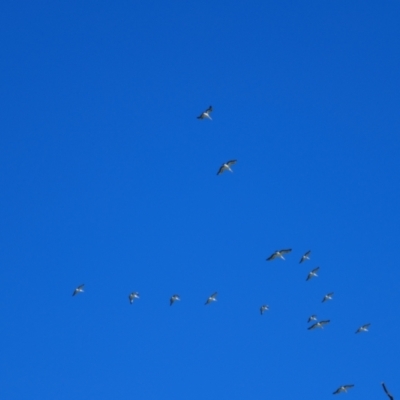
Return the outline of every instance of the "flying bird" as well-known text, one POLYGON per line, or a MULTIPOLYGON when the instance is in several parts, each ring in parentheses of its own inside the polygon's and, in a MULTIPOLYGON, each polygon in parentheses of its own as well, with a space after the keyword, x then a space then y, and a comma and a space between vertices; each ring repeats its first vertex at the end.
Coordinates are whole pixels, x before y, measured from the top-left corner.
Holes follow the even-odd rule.
POLYGON ((212 120, 211 116, 210 115, 210 114, 213 110, 212 106, 209 106, 208 108, 197 117, 197 119, 201 119, 201 120, 206 118, 212 120))
POLYGON ((174 294, 170 299, 170 306, 172 306, 175 301, 179 301, 181 300, 179 296, 180 295, 174 294))
POLYGON ((306 252, 301 258, 299 263, 303 263, 305 261, 310 259, 311 250, 310 252, 310 250, 306 252))
POLYGON ((367 324, 365 324, 358 328, 356 332, 355 332, 356 334, 362 332, 368 332, 368 329, 371 324, 369 323, 367 324))
POLYGON ((85 292, 84 291, 84 287, 85 285, 83 284, 81 285, 79 285, 74 291, 72 295, 73 296, 77 295, 77 294, 85 292))
POLYGON ((317 315, 311 315, 308 319, 307 323, 311 322, 312 321, 316 321, 317 319, 317 315))
POLYGON ((390 400, 394 400, 394 398, 390 392, 388 391, 384 382, 382 382, 382 386, 385 392, 386 393, 390 400))
POLYGON ((307 275, 306 281, 307 281, 313 278, 314 277, 318 277, 317 272, 318 271, 320 267, 316 267, 316 268, 309 272, 308 277, 307 275))
POLYGON ((335 394, 339 394, 343 392, 345 392, 346 393, 349 389, 354 387, 354 385, 352 384, 348 385, 345 385, 341 386, 334 392, 332 393, 335 394))
POLYGON ((264 312, 269 310, 269 306, 267 305, 262 305, 260 308, 260 312, 262 316, 264 312))
POLYGON ((276 251, 275 251, 271 256, 266 259, 266 261, 270 261, 276 259, 276 258, 280 258, 284 260, 285 260, 284 255, 289 253, 293 250, 291 249, 282 249, 284 250, 276 251))
POLYGON ((217 301, 216 296, 217 298, 218 293, 216 292, 214 293, 210 296, 208 298, 205 304, 205 305, 209 305, 207 304, 217 301))
POLYGON ((332 292, 327 294, 326 294, 322 300, 322 302, 329 301, 327 300, 332 300, 334 293, 332 292))
POLYGON ((229 167, 237 162, 237 160, 230 160, 223 164, 222 164, 217 173, 218 176, 227 170, 230 170, 228 171, 233 172, 233 170, 229 167))
POLYGON ((308 330, 312 330, 318 328, 319 328, 323 329, 324 325, 326 325, 331 321, 329 320, 323 320, 325 321, 320 321, 314 324, 307 328, 308 330))
POLYGON ((133 292, 131 293, 130 293, 128 297, 131 305, 132 303, 133 305, 133 303, 135 299, 139 299, 140 297, 138 292, 133 292))

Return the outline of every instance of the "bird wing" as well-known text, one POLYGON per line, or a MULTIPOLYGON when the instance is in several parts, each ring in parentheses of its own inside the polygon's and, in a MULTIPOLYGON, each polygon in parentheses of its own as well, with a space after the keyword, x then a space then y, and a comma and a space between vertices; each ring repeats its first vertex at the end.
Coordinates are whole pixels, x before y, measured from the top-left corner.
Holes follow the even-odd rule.
POLYGON ((325 321, 321 321, 319 322, 321 326, 326 325, 331 321, 329 320, 323 320, 325 321))
POLYGON ((278 252, 277 251, 275 252, 265 260, 269 261, 273 260, 278 256, 278 252))
POLYGON ((218 293, 217 292, 213 293, 210 297, 210 298, 215 299, 217 297, 218 293))
POLYGON ((312 330, 316 328, 317 328, 318 323, 315 323, 306 329, 311 330, 312 330))
POLYGON ((230 166, 235 164, 237 161, 238 160, 230 160, 226 162, 226 165, 230 166))
POLYGON ((283 254, 282 255, 290 253, 292 250, 293 249, 282 249, 284 250, 280 250, 279 253, 283 254))
POLYGON ((354 384, 350 384, 348 385, 344 385, 343 388, 345 389, 349 389, 354 387, 354 384))
POLYGON ((222 174, 226 169, 226 167, 224 163, 219 169, 217 173, 217 175, 222 174))
POLYGON ((205 112, 207 113, 211 113, 213 110, 212 106, 210 105, 205 112))
POLYGON ((382 382, 382 386, 385 392, 389 398, 390 400, 394 400, 394 398, 389 391, 388 391, 384 382, 382 382))
POLYGON ((315 273, 320 269, 320 268, 321 267, 317 267, 310 272, 315 273))

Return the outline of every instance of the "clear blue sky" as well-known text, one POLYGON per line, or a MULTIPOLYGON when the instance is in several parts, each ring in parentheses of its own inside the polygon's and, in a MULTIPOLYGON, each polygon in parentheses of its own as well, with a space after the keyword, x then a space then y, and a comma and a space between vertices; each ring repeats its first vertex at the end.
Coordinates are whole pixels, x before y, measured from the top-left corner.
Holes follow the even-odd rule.
POLYGON ((346 399, 386 399, 379 382, 384 381, 395 396, 400 397, 399 361, 400 353, 399 335, 400 143, 400 3, 393 1, 255 1, 250 3, 226 1, 24 1, 3 3, 0 18, 1 56, 0 127, 0 280, 2 284, 1 319, 0 392, 1 399, 284 399, 332 399, 332 393, 340 384, 356 384, 346 399), (313 313, 332 322, 324 330, 307 331, 307 318, 313 313), (294 249, 285 260, 264 261, 273 251, 283 248, 294 249), (233 173, 216 174, 221 163, 237 158, 233 173), (213 105, 213 121, 195 119, 208 106, 213 105), (307 272, 320 265, 319 277, 306 283, 307 272), (216 290, 219 301, 204 307, 204 301, 216 290), (355 330, 369 321, 371 331, 355 336, 355 330), (137 290, 142 297, 130 306, 128 294, 137 290), (321 298, 329 291, 336 292, 333 301, 322 304, 321 298), (301 255, 311 248, 312 260, 299 264, 301 255), (169 297, 177 292, 183 300, 169 307, 169 297), (85 293, 72 297, 75 286, 85 283, 85 293), (259 306, 267 303, 271 309, 260 317, 259 306))

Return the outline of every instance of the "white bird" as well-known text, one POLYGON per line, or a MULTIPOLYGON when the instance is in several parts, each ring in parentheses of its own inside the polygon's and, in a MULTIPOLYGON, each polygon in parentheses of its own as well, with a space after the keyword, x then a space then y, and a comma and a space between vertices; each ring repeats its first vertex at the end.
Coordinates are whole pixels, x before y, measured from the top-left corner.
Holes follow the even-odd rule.
POLYGON ((211 120, 213 119, 211 118, 210 114, 213 110, 212 106, 208 106, 210 107, 208 108, 196 118, 198 119, 202 119, 200 120, 207 118, 211 120))
POLYGON ((332 292, 327 294, 326 294, 322 300, 322 302, 329 301, 327 300, 332 300, 334 293, 332 292))
POLYGON ((385 392, 386 393, 390 400, 394 400, 394 398, 390 392, 388 391, 384 382, 382 382, 382 386, 385 392))
POLYGON ((345 392, 346 393, 349 389, 354 387, 354 385, 352 384, 348 385, 345 385, 341 386, 334 392, 332 393, 335 394, 339 394, 343 392, 345 392))
POLYGON ((214 293, 210 296, 208 298, 205 304, 206 305, 210 304, 209 303, 217 301, 216 296, 217 298, 218 293, 216 292, 214 293))
POLYGON ((368 324, 365 324, 358 328, 356 332, 355 332, 356 334, 362 332, 368 332, 368 329, 371 324, 370 323, 366 323, 368 324))
POLYGON ((319 328, 323 329, 324 325, 326 325, 331 321, 329 320, 323 320, 325 321, 320 321, 314 324, 307 328, 308 330, 312 330, 318 328, 319 328))
POLYGON ((310 256, 311 252, 310 250, 306 252, 301 258, 299 263, 301 263, 307 260, 310 260, 310 256))
POLYGON ((269 310, 269 306, 267 305, 262 305, 260 308, 260 312, 262 316, 264 312, 269 310))
POLYGON ((83 284, 81 285, 79 285, 74 291, 72 295, 73 296, 77 295, 77 294, 85 292, 84 291, 84 287, 85 285, 83 284))
POLYGON ((170 299, 170 306, 172 306, 172 305, 175 301, 179 301, 181 300, 179 296, 180 295, 174 294, 170 299))
POLYGON ((233 170, 229 167, 237 162, 237 160, 230 160, 223 164, 222 164, 217 173, 218 176, 227 170, 230 170, 228 171, 233 172, 233 170))
POLYGON ((138 292, 131 292, 133 293, 129 294, 128 299, 129 297, 130 304, 134 304, 133 303, 135 299, 139 299, 140 297, 138 292))
POLYGON ((316 267, 316 268, 309 272, 308 277, 307 275, 306 281, 307 281, 313 278, 314 277, 318 277, 317 272, 318 271, 320 267, 316 267))
POLYGON ((311 315, 308 319, 307 323, 311 322, 312 321, 316 321, 317 319, 317 315, 311 315))
POLYGON ((284 250, 276 251, 275 251, 271 256, 266 259, 266 261, 270 261, 276 259, 276 258, 280 258, 284 260, 285 260, 284 255, 289 253, 293 250, 291 249, 282 249, 284 250))

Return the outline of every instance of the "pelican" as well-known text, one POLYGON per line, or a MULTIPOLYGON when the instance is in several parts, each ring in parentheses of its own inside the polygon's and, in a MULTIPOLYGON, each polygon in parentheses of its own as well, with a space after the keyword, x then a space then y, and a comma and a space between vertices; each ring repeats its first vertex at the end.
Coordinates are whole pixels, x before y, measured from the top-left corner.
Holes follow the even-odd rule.
POLYGON ((209 305, 207 304, 217 301, 216 296, 217 298, 218 293, 216 292, 214 293, 210 296, 208 298, 205 304, 205 305, 209 305))
POLYGON ((78 286, 74 291, 72 295, 73 296, 77 295, 77 294, 85 292, 84 291, 84 286, 86 285, 82 284, 78 286))
POLYGON ((138 292, 133 292, 131 293, 130 293, 128 297, 131 305, 132 303, 133 305, 133 303, 135 299, 139 299, 140 297, 138 292))
POLYGON ((345 392, 349 391, 347 390, 354 387, 354 385, 352 384, 348 385, 345 385, 341 386, 334 392, 332 393, 335 394, 339 394, 343 392, 347 393, 345 392))
POLYGON ((314 277, 318 277, 317 272, 318 271, 320 267, 316 267, 316 268, 309 272, 308 277, 307 275, 306 281, 307 281, 313 278, 314 277))
POLYGON ((394 398, 389 391, 388 391, 384 382, 382 382, 382 386, 385 392, 389 398, 390 400, 394 400, 394 398))
POLYGON ((332 292, 327 294, 326 294, 322 300, 322 302, 329 301, 327 300, 332 300, 334 293, 332 292))
POLYGON ((230 166, 235 164, 238 161, 236 160, 230 160, 223 164, 222 164, 217 173, 218 176, 227 170, 229 170, 231 172, 233 172, 230 166))
POLYGON ((315 321, 317 320, 317 316, 315 315, 311 315, 308 319, 307 323, 310 323, 311 321, 315 321))
POLYGON ((326 325, 331 321, 329 320, 323 320, 325 321, 321 321, 314 324, 307 328, 308 330, 312 330, 314 329, 319 328, 323 329, 324 325, 326 325))
POLYGON ((269 306, 267 305, 262 305, 260 308, 260 312, 262 316, 264 312, 269 310, 269 306))
POLYGON ((207 118, 211 120, 213 119, 211 118, 210 114, 213 110, 212 106, 209 106, 206 110, 197 117, 197 119, 202 119, 200 120, 207 118))
POLYGON ((181 300, 179 296, 180 295, 174 294, 170 299, 170 306, 172 306, 172 305, 175 301, 179 301, 181 300))
POLYGON ((356 332, 355 332, 356 334, 362 332, 368 332, 368 329, 371 324, 370 323, 366 323, 368 324, 365 324, 358 328, 356 332))
POLYGON ((301 258, 299 263, 301 263, 305 261, 310 259, 311 250, 310 252, 310 250, 306 252, 301 258))
POLYGON ((271 256, 266 259, 266 261, 270 261, 276 259, 276 258, 280 258, 284 260, 285 260, 284 255, 289 253, 293 250, 291 249, 282 249, 284 250, 276 251, 275 251, 271 256))

